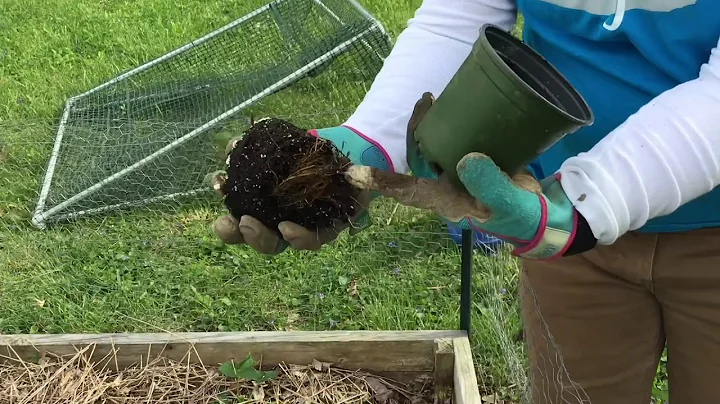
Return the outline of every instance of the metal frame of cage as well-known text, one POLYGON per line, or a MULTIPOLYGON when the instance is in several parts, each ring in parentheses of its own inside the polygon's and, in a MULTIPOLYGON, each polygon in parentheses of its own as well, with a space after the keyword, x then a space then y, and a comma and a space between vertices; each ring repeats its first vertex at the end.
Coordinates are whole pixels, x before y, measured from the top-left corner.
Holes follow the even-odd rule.
MULTIPOLYGON (((58 215, 60 211, 87 197, 112 182, 130 173, 205 132, 211 128, 264 98, 300 80, 347 50, 353 45, 358 42, 367 48, 373 50, 364 38, 373 33, 381 34, 391 47, 392 41, 381 23, 373 16, 356 0, 345 0, 358 11, 370 23, 369 27, 293 72, 242 102, 129 166, 109 176, 47 210, 45 206, 52 182, 69 114, 76 101, 90 94, 117 83, 197 46, 243 23, 264 12, 271 11, 273 7, 290 0, 275 0, 199 38, 166 54, 128 71, 81 94, 71 97, 66 101, 63 114, 59 124, 53 148, 42 183, 40 193, 32 219, 32 224, 40 229, 45 229, 47 219, 53 217, 57 220, 70 219, 85 215, 134 206, 142 206, 147 204, 175 199, 179 197, 197 195, 212 190, 205 187, 177 193, 163 195, 136 201, 122 203, 58 215)), ((321 0, 311 0, 342 25, 346 24, 321 0)), ((374 52, 383 61, 384 56, 374 52)))

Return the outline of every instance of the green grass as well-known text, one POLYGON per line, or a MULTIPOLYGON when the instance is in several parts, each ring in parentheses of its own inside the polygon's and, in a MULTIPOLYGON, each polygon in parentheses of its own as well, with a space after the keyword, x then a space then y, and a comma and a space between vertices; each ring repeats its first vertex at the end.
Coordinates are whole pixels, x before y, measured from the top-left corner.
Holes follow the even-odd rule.
MULTIPOLYGON (((245 248, 220 244, 210 231, 211 222, 225 211, 218 200, 201 200, 162 215, 145 211, 91 219, 41 232, 28 223, 53 141, 53 131, 35 123, 57 119, 65 100, 146 61, 163 54, 233 20, 265 2, 261 1, 199 0, 144 0, 140 1, 0 0, 0 153, 0 333, 144 332, 161 330, 188 331, 370 329, 453 329, 459 327, 459 252, 436 217, 383 200, 375 204, 372 228, 355 237, 342 236, 337 242, 317 253, 291 251, 271 259, 245 248)), ((514 340, 520 329, 517 302, 517 262, 505 254, 490 259, 479 255, 475 259, 473 302, 474 349, 480 381, 486 390, 514 393, 523 373, 512 370, 512 362, 522 358, 522 345, 514 340)), ((362 2, 396 37, 421 1, 366 0, 362 2)), ((354 107, 319 101, 301 90, 291 93, 284 107, 291 106, 297 117, 320 109, 340 114, 329 119, 328 125, 354 107)), ((271 103, 260 109, 271 114, 280 107, 271 103)))

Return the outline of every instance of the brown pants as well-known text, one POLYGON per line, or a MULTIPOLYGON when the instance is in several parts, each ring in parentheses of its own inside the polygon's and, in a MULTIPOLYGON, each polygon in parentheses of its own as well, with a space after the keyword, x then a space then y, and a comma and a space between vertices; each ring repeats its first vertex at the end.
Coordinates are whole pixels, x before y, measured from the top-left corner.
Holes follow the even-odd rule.
POLYGON ((649 404, 651 399, 652 384, 663 348, 667 342, 670 404, 720 403, 720 246, 720 227, 682 233, 658 234, 629 233, 610 246, 600 246, 584 255, 564 258, 554 262, 523 261, 521 296, 525 334, 529 350, 533 403, 649 404))

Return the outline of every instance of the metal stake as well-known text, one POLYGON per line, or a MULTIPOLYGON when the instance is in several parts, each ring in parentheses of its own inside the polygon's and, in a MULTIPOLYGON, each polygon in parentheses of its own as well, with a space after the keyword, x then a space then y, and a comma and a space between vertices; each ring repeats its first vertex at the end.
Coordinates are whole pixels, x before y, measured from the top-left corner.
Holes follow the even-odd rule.
POLYGON ((470 339, 471 319, 471 301, 472 281, 473 247, 473 231, 464 229, 462 231, 461 280, 460 320, 460 328, 465 331, 470 339))

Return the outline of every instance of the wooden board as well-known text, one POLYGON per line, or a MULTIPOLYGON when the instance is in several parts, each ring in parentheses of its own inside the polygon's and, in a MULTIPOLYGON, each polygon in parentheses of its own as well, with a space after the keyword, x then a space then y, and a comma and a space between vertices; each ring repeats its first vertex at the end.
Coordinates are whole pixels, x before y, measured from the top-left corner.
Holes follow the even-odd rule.
POLYGON ((435 358, 434 374, 433 378, 436 386, 440 386, 444 389, 452 391, 454 382, 454 372, 455 354, 453 346, 454 338, 436 339, 434 360, 435 358))
POLYGON ((236 332, 212 333, 89 334, 6 335, 0 337, 0 355, 15 357, 10 347, 22 358, 28 360, 45 350, 61 355, 72 355, 84 346, 95 344, 93 358, 101 359, 116 349, 118 367, 123 368, 137 362, 162 355, 175 360, 182 360, 190 351, 195 355, 190 360, 196 362, 200 360, 206 365, 212 366, 231 360, 240 361, 250 354, 265 366, 271 367, 281 362, 301 364, 311 363, 313 359, 330 362, 340 367, 373 371, 433 371, 435 361, 434 352, 436 339, 460 337, 461 331, 329 331, 325 332, 236 332))
POLYGON ((464 336, 462 337, 453 339, 454 359, 454 404, 483 404, 479 392, 471 348, 468 338, 464 336))

